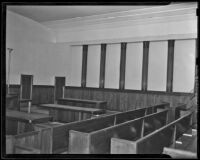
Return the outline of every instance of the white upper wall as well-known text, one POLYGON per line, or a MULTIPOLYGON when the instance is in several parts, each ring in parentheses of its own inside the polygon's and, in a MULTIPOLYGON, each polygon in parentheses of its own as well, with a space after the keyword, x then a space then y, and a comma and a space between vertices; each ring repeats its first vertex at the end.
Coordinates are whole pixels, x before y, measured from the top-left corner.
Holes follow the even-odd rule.
POLYGON ((184 3, 144 9, 93 16, 46 22, 41 24, 30 19, 9 11, 7 13, 6 36, 6 47, 14 48, 11 61, 11 69, 10 84, 19 84, 20 80, 20 74, 34 74, 34 84, 54 85, 54 76, 66 76, 66 84, 70 78, 72 62, 71 60, 70 45, 94 44, 128 42, 154 40, 192 38, 197 38, 197 20, 196 13, 197 3, 191 2, 193 3, 184 3))
POLYGON ((150 40, 178 38, 188 38, 197 36, 197 20, 196 13, 197 3, 193 2, 191 3, 185 3, 161 6, 157 6, 150 8, 134 10, 124 12, 120 12, 107 14, 84 17, 63 20, 44 22, 43 24, 54 31, 56 39, 56 43, 68 42, 74 45, 80 44, 109 43, 125 41, 137 41, 150 40))
MULTIPOLYGON (((41 24, 30 19, 14 13, 7 10, 6 34, 6 48, 12 48, 14 49, 11 56, 10 77, 10 84, 20 84, 20 74, 30 74, 34 75, 34 79, 33 84, 54 84, 54 76, 62 76, 66 75, 67 65, 65 59, 67 59, 66 54, 68 51, 68 46, 64 47, 54 43, 54 37, 51 31, 47 28, 41 24), (66 49, 66 53, 62 52, 66 49)), ((6 70, 8 72, 8 50, 6 50, 6 70)), ((6 77, 8 75, 6 71, 6 77)))

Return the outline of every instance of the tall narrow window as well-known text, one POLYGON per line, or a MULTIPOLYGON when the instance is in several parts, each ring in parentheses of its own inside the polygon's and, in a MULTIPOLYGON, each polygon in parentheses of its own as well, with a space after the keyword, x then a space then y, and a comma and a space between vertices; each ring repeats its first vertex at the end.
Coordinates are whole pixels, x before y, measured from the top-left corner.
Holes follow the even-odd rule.
POLYGON ((174 59, 174 63, 173 82, 173 92, 192 92, 194 88, 195 74, 195 40, 176 40, 175 42, 174 59))
POLYGON ((141 90, 142 72, 142 66, 143 48, 143 44, 142 42, 140 43, 127 43, 126 56, 126 61, 125 78, 125 89, 130 89, 141 90))
POLYGON ((167 64, 168 46, 168 42, 166 41, 161 41, 157 42, 150 42, 149 51, 148 76, 148 90, 161 91, 166 91, 167 70, 167 64))
POLYGON ((108 44, 107 46, 106 53, 106 57, 105 74, 105 88, 112 88, 119 89, 119 82, 120 66, 120 57, 121 45, 119 44, 108 44))
POLYGON ((99 83, 100 69, 100 57, 101 45, 90 45, 88 46, 87 67, 87 71, 86 86, 89 87, 99 87, 99 83))
POLYGON ((71 49, 71 63, 70 67, 71 66, 70 70, 69 83, 70 86, 79 86, 80 88, 81 84, 82 64, 82 46, 72 46, 71 49))

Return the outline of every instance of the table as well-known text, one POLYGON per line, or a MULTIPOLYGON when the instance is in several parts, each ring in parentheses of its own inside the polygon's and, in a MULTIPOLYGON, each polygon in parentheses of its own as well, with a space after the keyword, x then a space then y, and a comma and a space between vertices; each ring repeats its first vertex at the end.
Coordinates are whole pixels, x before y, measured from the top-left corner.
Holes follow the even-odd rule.
POLYGON ((6 112, 6 134, 10 134, 13 135, 25 132, 34 130, 33 128, 33 124, 42 123, 44 123, 52 120, 52 117, 46 114, 34 113, 29 113, 20 111, 12 110, 7 109, 6 112))
POLYGON ((69 105, 73 104, 75 107, 78 103, 81 107, 90 106, 94 108, 105 109, 106 109, 107 102, 105 101, 90 100, 84 99, 68 98, 61 98, 57 100, 58 104, 69 105))
POLYGON ((97 108, 95 108, 81 107, 68 105, 54 104, 43 104, 38 107, 46 108, 52 110, 61 110, 70 111, 77 112, 79 113, 78 120, 82 120, 83 118, 83 113, 88 113, 92 115, 93 116, 95 114, 101 114, 105 112, 105 110, 97 108))

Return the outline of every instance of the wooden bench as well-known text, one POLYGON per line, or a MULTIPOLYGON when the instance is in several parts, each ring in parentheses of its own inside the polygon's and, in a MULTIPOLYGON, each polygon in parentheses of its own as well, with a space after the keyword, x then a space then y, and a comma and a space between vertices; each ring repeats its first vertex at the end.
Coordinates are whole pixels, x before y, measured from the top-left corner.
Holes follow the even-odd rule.
MULTIPOLYGON (((130 120, 144 116, 148 107, 146 108, 145 108, 134 110, 124 112, 120 113, 111 113, 108 115, 100 116, 95 118, 72 122, 57 126, 52 126, 52 133, 51 131, 52 137, 52 148, 51 153, 60 153, 68 151, 69 134, 69 130, 74 129, 87 127, 88 128, 95 128, 100 127, 104 128, 118 124, 130 120)), ((156 105, 155 108, 163 108, 168 107, 169 104, 167 103, 161 103, 163 104, 156 105)), ((46 124, 46 122, 44 126, 40 126, 43 124, 36 124, 35 126, 43 128, 46 124)))
POLYGON ((105 110, 96 108, 90 108, 74 106, 67 105, 53 104, 43 104, 38 107, 45 108, 49 109, 50 112, 49 112, 52 117, 53 117, 53 121, 59 121, 66 122, 75 121, 79 120, 78 121, 85 119, 90 118, 94 115, 97 114, 101 114, 105 113, 105 110), (63 115, 69 112, 69 111, 73 112, 78 113, 78 117, 73 118, 75 119, 69 119, 67 116, 66 118, 68 119, 64 119, 62 115, 63 115), (85 114, 86 113, 88 114, 85 114), (60 118, 61 117, 63 118, 60 118))
POLYGON ((197 158, 197 130, 195 129, 191 129, 187 131, 189 132, 184 133, 181 137, 176 140, 174 144, 169 147, 164 147, 163 152, 165 154, 169 155, 173 158, 197 158))
POLYGON ((14 135, 19 134, 25 132, 33 131, 34 130, 33 125, 34 124, 38 123, 42 123, 47 122, 52 120, 52 117, 48 115, 44 114, 34 113, 28 113, 15 110, 6 110, 6 134, 9 135, 14 135))
POLYGON ((111 139, 111 153, 114 154, 160 154, 163 152, 163 148, 172 145, 175 141, 177 139, 190 128, 191 122, 191 117, 192 113, 190 113, 170 123, 139 139, 135 141, 127 140, 125 137, 124 139, 114 138, 111 139))
MULTIPOLYGON (((76 154, 106 154, 110 153, 110 139, 113 137, 117 137, 126 138, 134 140, 139 138, 151 132, 156 129, 160 128, 161 127, 167 123, 167 117, 168 109, 165 109, 165 110, 142 117, 143 116, 132 118, 134 120, 122 121, 119 122, 123 122, 113 126, 113 125, 105 127, 103 124, 97 126, 92 128, 86 126, 71 130, 70 129, 69 136, 69 153, 76 154)), ((148 107, 147 110, 149 109, 148 107)))

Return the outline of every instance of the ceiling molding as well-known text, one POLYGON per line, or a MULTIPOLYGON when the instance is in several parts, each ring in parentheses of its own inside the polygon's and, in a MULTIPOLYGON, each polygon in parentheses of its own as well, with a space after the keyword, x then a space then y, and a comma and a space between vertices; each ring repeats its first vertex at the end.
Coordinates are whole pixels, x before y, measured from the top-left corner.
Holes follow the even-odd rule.
POLYGON ((125 11, 99 15, 83 17, 76 18, 63 20, 51 21, 40 23, 42 24, 49 28, 54 29, 71 29, 84 27, 92 25, 107 24, 117 23, 115 22, 121 23, 129 21, 141 22, 142 21, 152 20, 154 18, 159 18, 161 19, 167 17, 186 15, 192 15, 196 16, 196 13, 197 3, 182 3, 180 4, 169 5, 163 6, 156 6, 151 8, 147 8, 134 10, 125 11))
POLYGON ((162 23, 171 22, 184 21, 188 21, 192 20, 196 21, 197 19, 197 17, 192 14, 185 14, 181 15, 173 16, 161 17, 157 17, 145 19, 145 22, 144 19, 132 20, 128 20, 123 22, 123 23, 120 21, 107 23, 95 24, 88 25, 82 26, 79 25, 78 27, 76 24, 76 26, 68 28, 56 28, 55 31, 57 30, 61 31, 60 30, 67 32, 73 32, 89 30, 99 30, 112 28, 129 27, 138 25, 151 24, 162 23))
POLYGON ((197 34, 192 33, 190 34, 171 34, 159 36, 149 36, 139 37, 127 38, 111 39, 94 40, 83 41, 69 42, 59 42, 59 44, 67 44, 72 46, 77 45, 86 45, 84 44, 90 45, 94 44, 109 43, 113 43, 130 42, 135 42, 152 41, 164 41, 173 39, 178 40, 191 39, 195 39, 197 38, 197 34))

